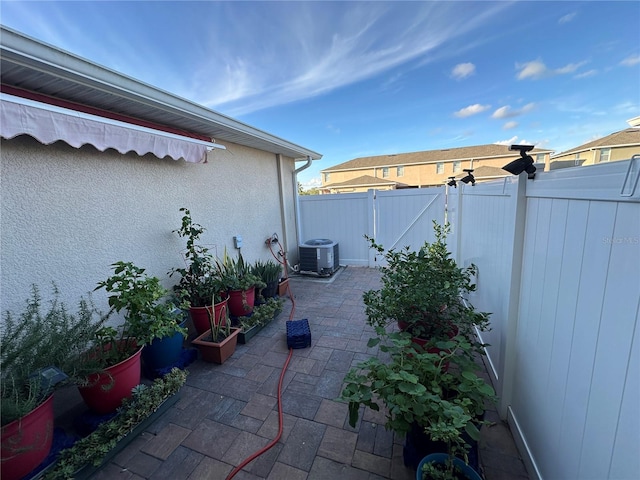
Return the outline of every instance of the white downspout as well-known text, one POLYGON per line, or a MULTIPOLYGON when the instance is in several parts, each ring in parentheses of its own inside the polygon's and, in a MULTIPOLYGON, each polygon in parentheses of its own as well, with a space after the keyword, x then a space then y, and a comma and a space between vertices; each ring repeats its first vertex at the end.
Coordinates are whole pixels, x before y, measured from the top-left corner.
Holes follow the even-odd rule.
POLYGON ((300 214, 299 198, 298 187, 297 174, 303 171, 311 166, 312 160, 311 156, 307 156, 305 164, 298 168, 293 171, 293 181, 295 200, 294 205, 295 211, 297 240, 296 247, 301 244, 302 236, 300 214))

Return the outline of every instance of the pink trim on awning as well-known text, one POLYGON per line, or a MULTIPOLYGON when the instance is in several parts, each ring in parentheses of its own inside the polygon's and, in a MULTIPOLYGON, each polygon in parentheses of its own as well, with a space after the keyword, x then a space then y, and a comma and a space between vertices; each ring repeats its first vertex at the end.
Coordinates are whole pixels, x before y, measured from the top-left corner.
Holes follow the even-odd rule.
POLYGON ((206 161, 207 151, 213 148, 225 148, 220 145, 149 128, 72 110, 5 94, 0 94, 0 136, 9 139, 22 134, 30 135, 45 145, 61 140, 76 148, 88 143, 101 151, 112 148, 123 154, 132 151, 141 156, 151 152, 160 159, 168 156, 175 160, 181 159, 193 163, 202 163, 206 161))

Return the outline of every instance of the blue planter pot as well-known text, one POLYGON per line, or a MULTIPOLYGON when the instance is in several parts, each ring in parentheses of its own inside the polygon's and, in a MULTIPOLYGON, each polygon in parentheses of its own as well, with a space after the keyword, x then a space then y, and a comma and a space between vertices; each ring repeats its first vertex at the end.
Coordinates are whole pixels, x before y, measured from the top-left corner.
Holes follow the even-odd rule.
MULTIPOLYGON (((146 369, 153 371, 165 368, 176 363, 179 359, 182 351, 184 336, 178 332, 172 336, 159 339, 154 339, 151 344, 144 346, 142 353, 142 358, 145 364, 146 369)), ((184 328, 186 321, 179 325, 184 328)))
MULTIPOLYGON (((419 464, 416 473, 416 480, 423 480, 423 474, 422 470, 424 465, 428 463, 445 464, 449 458, 449 455, 444 453, 434 453, 423 458, 419 464)), ((481 476, 472 468, 467 464, 458 458, 454 458, 454 465, 458 467, 461 473, 469 480, 483 480, 481 476)))

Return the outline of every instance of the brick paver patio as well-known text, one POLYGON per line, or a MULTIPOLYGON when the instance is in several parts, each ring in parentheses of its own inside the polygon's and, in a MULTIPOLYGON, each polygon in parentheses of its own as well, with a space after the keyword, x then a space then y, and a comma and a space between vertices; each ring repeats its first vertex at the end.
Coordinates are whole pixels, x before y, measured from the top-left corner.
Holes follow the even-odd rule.
MULTIPOLYGON (((348 425, 346 404, 337 401, 345 374, 349 367, 377 352, 366 345, 371 332, 366 325, 362 295, 365 290, 378 287, 379 275, 376 270, 359 267, 349 267, 339 271, 331 280, 319 280, 312 277, 292 277, 291 284, 296 303, 294 319, 307 318, 311 327, 312 347, 295 350, 284 379, 282 399, 284 418, 283 436, 273 448, 252 462, 233 478, 240 480, 255 479, 286 480, 386 479, 409 480, 415 478, 415 472, 403 466, 402 439, 384 429, 384 414, 367 410, 355 430, 348 425)), ((100 479, 223 479, 249 455, 268 444, 278 432, 277 389, 280 373, 288 354, 285 323, 289 318, 292 304, 289 300, 280 316, 245 345, 238 345, 236 352, 223 366, 197 361, 189 367, 189 375, 178 402, 121 452, 95 476, 100 479)), ((488 411, 487 416, 495 425, 481 429, 480 458, 486 480, 523 480, 528 478, 508 428, 498 417, 496 411, 488 411)))

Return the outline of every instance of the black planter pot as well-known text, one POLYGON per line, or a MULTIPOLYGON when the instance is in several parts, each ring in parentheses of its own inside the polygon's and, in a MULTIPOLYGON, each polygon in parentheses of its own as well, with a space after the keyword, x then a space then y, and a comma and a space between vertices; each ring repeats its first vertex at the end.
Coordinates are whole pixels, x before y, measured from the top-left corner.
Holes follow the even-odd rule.
POLYGON ((262 291, 262 295, 265 299, 269 298, 272 298, 276 296, 278 288, 278 281, 273 281, 275 282, 269 282, 265 288, 264 287, 262 291))
MULTIPOLYGON (((447 447, 446 443, 433 441, 418 424, 414 424, 410 432, 406 434, 405 443, 403 449, 403 455, 404 465, 415 470, 418 466, 423 458, 430 454, 439 453, 447 451, 447 447)), ((478 448, 478 443, 466 434, 466 433, 462 436, 470 447, 467 453, 469 466, 477 471, 479 467, 478 448)))

